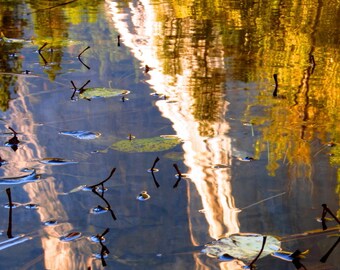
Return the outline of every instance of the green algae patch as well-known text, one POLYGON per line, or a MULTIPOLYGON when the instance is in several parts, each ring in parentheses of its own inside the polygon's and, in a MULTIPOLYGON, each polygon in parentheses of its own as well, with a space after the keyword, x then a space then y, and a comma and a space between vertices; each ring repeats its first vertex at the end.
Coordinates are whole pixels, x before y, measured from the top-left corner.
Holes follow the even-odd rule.
POLYGON ((119 141, 111 145, 110 148, 117 151, 133 153, 131 152, 156 152, 165 151, 173 148, 181 143, 181 140, 178 138, 167 138, 157 137, 153 137, 151 138, 136 139, 130 140, 125 140, 119 141))
POLYGON ((103 88, 97 87, 95 88, 89 88, 81 92, 80 97, 81 98, 85 99, 102 98, 108 98, 120 96, 129 94, 131 92, 129 91, 124 89, 108 88, 103 88))

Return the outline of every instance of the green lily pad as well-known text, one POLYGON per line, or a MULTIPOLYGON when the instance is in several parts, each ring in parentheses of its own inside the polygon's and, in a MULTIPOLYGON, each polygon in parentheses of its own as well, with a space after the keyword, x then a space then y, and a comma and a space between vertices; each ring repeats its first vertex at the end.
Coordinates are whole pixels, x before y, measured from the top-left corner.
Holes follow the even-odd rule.
POLYGON ((99 88, 88 88, 82 91, 79 96, 80 96, 80 98, 86 99, 101 98, 99 97, 105 98, 109 98, 124 95, 126 95, 130 93, 130 91, 122 89, 110 88, 101 88, 97 87, 99 88))
POLYGON ((124 152, 158 152, 168 150, 180 144, 181 140, 178 138, 173 138, 151 137, 153 138, 148 138, 128 140, 124 140, 113 143, 110 147, 111 149, 124 152))

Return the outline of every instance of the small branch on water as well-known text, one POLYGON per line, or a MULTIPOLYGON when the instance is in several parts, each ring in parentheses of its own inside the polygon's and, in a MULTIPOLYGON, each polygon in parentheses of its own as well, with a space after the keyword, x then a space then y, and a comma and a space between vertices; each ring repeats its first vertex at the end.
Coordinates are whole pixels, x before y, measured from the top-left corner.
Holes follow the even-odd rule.
POLYGON ((182 175, 177 165, 178 164, 173 164, 173 165, 177 172, 178 176, 178 178, 176 182, 173 186, 173 188, 177 188, 178 185, 182 178, 182 175))
POLYGON ((91 47, 89 46, 88 46, 78 55, 78 59, 80 59, 81 55, 87 50, 91 47))
POLYGON ((339 243, 340 241, 340 236, 338 239, 329 250, 320 260, 320 262, 324 263, 326 262, 328 258, 331 254, 335 248, 339 243))

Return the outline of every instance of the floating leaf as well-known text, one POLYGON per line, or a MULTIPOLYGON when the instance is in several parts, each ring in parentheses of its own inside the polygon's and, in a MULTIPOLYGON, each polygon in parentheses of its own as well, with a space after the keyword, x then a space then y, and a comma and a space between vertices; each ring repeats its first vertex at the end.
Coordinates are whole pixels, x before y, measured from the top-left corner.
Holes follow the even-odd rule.
POLYGON ((80 238, 82 234, 79 232, 71 232, 66 235, 60 237, 60 241, 67 242, 73 241, 78 239, 80 238))
MULTIPOLYGON (((232 257, 239 260, 245 261, 249 261, 256 257, 261 249, 263 241, 263 235, 259 234, 233 234, 228 237, 222 238, 206 245, 205 249, 201 251, 209 256, 217 258, 224 258, 225 256, 232 257)), ((280 240, 273 236, 267 236, 266 244, 261 254, 260 258, 261 258, 278 251, 281 250, 280 245, 281 245, 280 240)))
POLYGON ((98 132, 84 131, 60 131, 59 134, 73 137, 78 139, 87 140, 95 139, 102 135, 98 132))
POLYGON ((78 162, 70 160, 66 160, 61 158, 44 158, 38 161, 41 163, 51 165, 59 165, 74 164, 78 163, 78 162))
POLYGON ((110 88, 101 88, 97 87, 99 88, 88 88, 82 91, 79 96, 80 96, 80 98, 86 99, 101 98, 99 97, 105 98, 109 98, 124 95, 126 95, 130 93, 130 91, 122 89, 110 88))
POLYGON ((139 139, 129 140, 125 140, 119 141, 111 145, 110 148, 119 151, 132 153, 133 152, 156 152, 168 150, 175 147, 176 146, 181 142, 181 140, 177 138, 171 138, 167 139, 160 137, 154 137, 150 138, 139 139))

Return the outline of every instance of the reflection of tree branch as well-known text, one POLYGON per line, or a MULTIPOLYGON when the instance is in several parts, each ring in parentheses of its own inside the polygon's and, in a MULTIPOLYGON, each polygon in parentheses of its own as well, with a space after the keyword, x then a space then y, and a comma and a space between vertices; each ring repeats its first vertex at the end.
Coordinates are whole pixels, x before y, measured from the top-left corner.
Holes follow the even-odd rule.
POLYGON ((27 13, 27 15, 28 15, 39 12, 46 10, 49 10, 59 7, 70 4, 77 1, 78 0, 73 0, 63 3, 61 3, 57 5, 50 7, 46 8, 38 9, 32 12, 27 13))
POLYGON ((10 188, 7 188, 6 191, 8 197, 9 205, 9 216, 8 225, 7 234, 8 238, 13 238, 12 231, 12 205, 13 207, 12 203, 11 192, 10 188))

